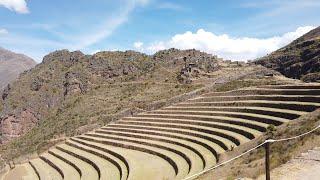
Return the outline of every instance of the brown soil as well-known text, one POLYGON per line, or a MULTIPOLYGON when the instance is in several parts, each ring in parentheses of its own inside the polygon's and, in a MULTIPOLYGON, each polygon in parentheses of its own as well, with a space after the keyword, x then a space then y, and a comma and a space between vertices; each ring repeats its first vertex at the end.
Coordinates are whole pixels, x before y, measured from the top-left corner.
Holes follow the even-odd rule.
POLYGON ((11 173, 9 173, 5 175, 4 174, 3 180, 23 180, 23 177, 28 175, 27 172, 27 171, 24 166, 20 166, 16 167, 9 172, 11 173))

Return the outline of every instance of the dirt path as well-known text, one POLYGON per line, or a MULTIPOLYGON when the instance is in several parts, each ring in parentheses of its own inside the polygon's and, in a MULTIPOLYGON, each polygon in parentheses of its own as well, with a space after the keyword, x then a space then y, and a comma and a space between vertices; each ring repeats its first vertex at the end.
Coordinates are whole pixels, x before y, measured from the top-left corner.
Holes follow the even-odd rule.
MULTIPOLYGON (((301 155, 291 160, 287 163, 271 171, 271 179, 276 180, 319 180, 320 178, 320 147, 318 147, 301 154, 301 155)), ((265 178, 264 176, 260 176, 257 180, 264 180, 265 178)))

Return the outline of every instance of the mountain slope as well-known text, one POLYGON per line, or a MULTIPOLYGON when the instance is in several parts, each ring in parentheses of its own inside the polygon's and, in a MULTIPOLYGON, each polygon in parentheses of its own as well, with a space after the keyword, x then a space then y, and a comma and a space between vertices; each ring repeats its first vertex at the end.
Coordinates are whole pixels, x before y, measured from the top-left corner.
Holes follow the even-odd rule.
MULTIPOLYGON (((18 176, 31 176, 36 177, 36 173, 43 179, 50 177, 57 179, 78 179, 85 174, 88 179, 132 179, 185 179, 212 167, 223 159, 227 153, 238 150, 270 133, 269 129, 276 130, 284 125, 288 127, 289 123, 308 116, 320 106, 319 101, 320 84, 300 84, 263 86, 239 89, 225 92, 209 92, 183 102, 156 110, 143 112, 129 117, 124 117, 99 129, 78 136, 72 137, 43 153, 39 154, 39 157, 21 165, 32 171, 19 175, 14 171, 9 171, 4 180, 10 179, 14 173, 18 176), (51 165, 45 171, 38 161, 45 160, 44 164, 51 165), (56 172, 54 176, 47 175, 47 171, 56 172), (73 166, 68 166, 69 162, 73 162, 73 166), (89 164, 80 163, 86 160, 89 164), (34 171, 30 168, 33 164, 34 171), (82 169, 80 173, 77 169, 82 169)), ((19 165, 16 170, 20 169, 19 165)))
POLYGON ((147 110, 157 109, 195 96, 204 92, 204 88, 211 87, 215 84, 221 84, 245 77, 256 77, 255 82, 232 83, 222 89, 233 87, 279 82, 275 77, 262 78, 267 74, 279 74, 260 66, 223 62, 216 57, 196 50, 184 50, 170 49, 159 52, 152 56, 132 51, 118 52, 100 52, 94 55, 85 55, 78 51, 72 52, 65 50, 54 52, 44 57, 43 62, 31 70, 21 75, 10 87, 5 89, 0 100, 2 109, 0 105, 0 139, 4 144, 0 146, 0 153, 3 159, 10 160, 22 155, 45 151, 51 146, 67 137, 83 133, 123 117, 147 110))
POLYGON ((30 58, 24 55, 15 53, 4 49, 0 47, 0 90, 1 90, 11 82, 16 79, 19 75, 21 73, 35 66, 36 62, 30 58))
POLYGON ((291 78, 300 79, 307 82, 318 81, 320 80, 320 26, 299 38, 294 41, 288 45, 266 56, 261 58, 254 63, 260 64, 266 67, 271 68, 278 71, 286 76, 291 78))
MULTIPOLYGON (((43 62, 28 72, 21 75, 18 80, 4 90, 2 94, 2 108, 0 107, 0 142, 6 142, 27 132, 33 127, 37 125, 45 129, 49 122, 58 122, 62 124, 50 124, 52 131, 45 131, 51 135, 71 135, 78 131, 77 128, 91 123, 102 124, 109 121, 111 116, 128 108, 144 108, 150 103, 154 101, 166 99, 193 90, 202 86, 201 84, 192 84, 188 85, 180 84, 176 78, 184 64, 183 59, 177 60, 177 57, 190 54, 190 57, 198 59, 198 58, 207 57, 207 61, 203 61, 200 71, 206 71, 210 65, 216 63, 215 57, 198 51, 181 51, 172 49, 169 51, 163 51, 158 53, 154 56, 148 56, 144 54, 132 51, 120 52, 101 52, 92 56, 86 55, 79 51, 71 52, 64 50, 54 52, 44 57, 43 62), (170 57, 168 61, 161 61, 157 57, 170 57)), ((188 61, 194 62, 196 61, 188 57, 188 61)), ((45 133, 40 133, 36 135, 45 135, 45 133)))

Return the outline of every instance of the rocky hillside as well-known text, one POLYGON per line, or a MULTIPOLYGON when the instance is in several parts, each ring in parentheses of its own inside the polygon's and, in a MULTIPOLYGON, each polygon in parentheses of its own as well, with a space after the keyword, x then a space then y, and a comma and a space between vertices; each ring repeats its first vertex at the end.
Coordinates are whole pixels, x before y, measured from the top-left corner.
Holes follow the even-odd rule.
POLYGON ((0 91, 4 88, 11 82, 16 79, 19 75, 21 73, 35 66, 36 65, 35 61, 28 57, 22 54, 17 54, 13 52, 4 49, 0 47, 0 91))
POLYGON ((54 52, 44 57, 43 62, 31 70, 23 74, 10 86, 4 90, 0 99, 0 131, 1 135, 0 155, 0 167, 12 160, 16 162, 21 161, 16 157, 26 158, 35 153, 45 152, 50 147, 68 137, 89 131, 125 116, 129 116, 143 111, 156 109, 194 97, 211 89, 219 87, 219 90, 227 90, 231 88, 277 83, 282 82, 278 72, 259 66, 241 63, 225 62, 215 56, 195 50, 186 50, 168 49, 151 56, 132 51, 118 52, 100 52, 94 55, 86 55, 78 51, 74 52, 63 50, 54 52))
POLYGON ((195 67, 202 72, 207 72, 214 71, 217 63, 216 57, 194 50, 179 51, 181 50, 170 49, 166 51, 162 51, 153 56, 148 56, 144 54, 132 51, 120 52, 100 52, 94 55, 86 55, 79 51, 71 52, 64 50, 54 52, 44 57, 43 62, 28 72, 22 74, 17 81, 6 87, 3 92, 1 97, 0 114, 0 123, 1 143, 7 142, 11 139, 25 134, 34 127, 39 127, 32 135, 31 139, 50 139, 54 136, 69 136, 82 131, 87 124, 91 124, 100 125, 110 121, 114 115, 123 111, 129 108, 144 108, 152 102, 169 98, 192 90, 204 86, 200 84, 192 84, 188 85, 179 83, 178 77, 182 68, 186 66, 185 64, 199 64, 195 67), (196 62, 200 59, 208 59, 200 64, 196 62))
POLYGON ((294 41, 288 45, 264 57, 263 57, 256 61, 257 64, 260 64, 266 67, 271 68, 280 72, 286 76, 292 78, 301 79, 306 82, 320 81, 320 26, 299 38, 294 41))

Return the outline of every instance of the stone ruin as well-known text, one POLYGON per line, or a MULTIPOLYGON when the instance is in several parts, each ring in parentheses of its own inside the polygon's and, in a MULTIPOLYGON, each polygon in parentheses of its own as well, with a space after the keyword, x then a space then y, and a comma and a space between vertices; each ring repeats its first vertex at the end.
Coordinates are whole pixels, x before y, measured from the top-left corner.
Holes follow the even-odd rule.
POLYGON ((180 73, 177 78, 180 83, 185 84, 189 84, 191 83, 193 78, 196 78, 200 76, 209 72, 211 72, 218 69, 219 66, 218 63, 210 64, 209 66, 211 67, 206 67, 206 65, 204 64, 193 62, 193 61, 188 63, 187 61, 187 57, 183 57, 184 65, 185 66, 181 69, 180 73))

